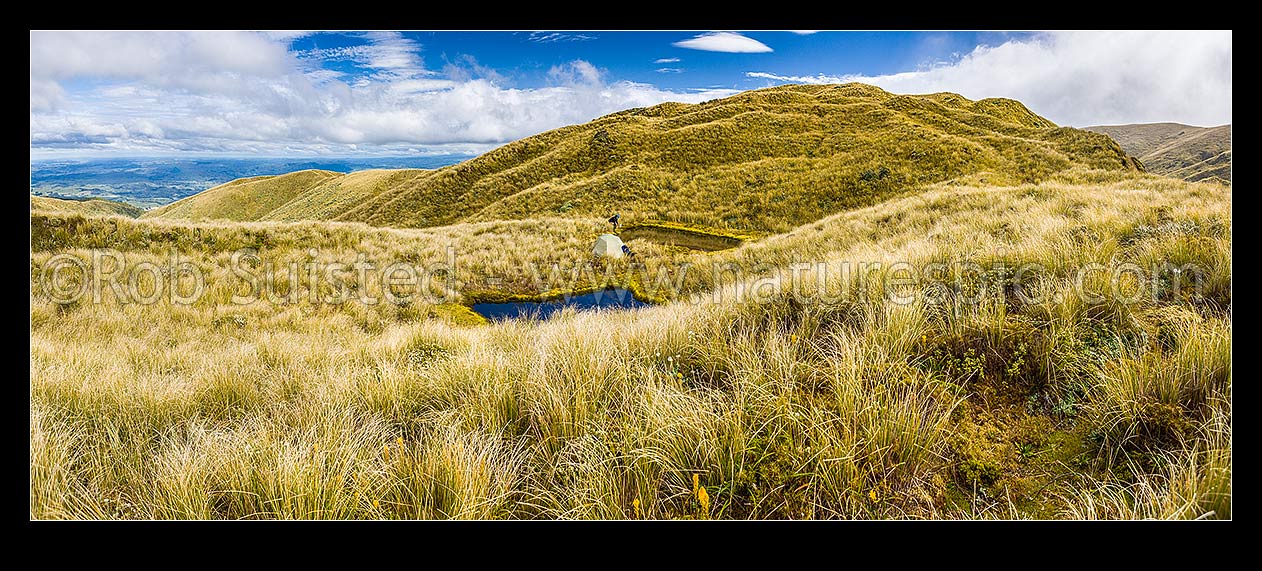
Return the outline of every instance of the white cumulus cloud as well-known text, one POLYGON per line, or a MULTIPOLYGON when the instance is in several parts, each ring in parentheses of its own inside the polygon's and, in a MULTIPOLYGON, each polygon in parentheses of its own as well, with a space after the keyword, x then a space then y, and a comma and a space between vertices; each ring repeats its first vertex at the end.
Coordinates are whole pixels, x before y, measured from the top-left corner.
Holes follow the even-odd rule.
POLYGON ((292 42, 298 39, 312 35, 315 33, 311 31, 293 30, 273 30, 271 31, 264 31, 263 34, 270 39, 285 42, 292 42))
POLYGON ((772 48, 761 42, 738 33, 726 32, 712 32, 699 35, 689 39, 675 42, 671 45, 683 48, 706 51, 733 53, 762 53, 773 52, 772 48))
POLYGON ((64 91, 56 81, 41 78, 37 78, 32 76, 30 80, 30 109, 32 112, 41 111, 52 111, 61 104, 64 95, 64 91))
POLYGON ((150 31, 130 32, 88 31, 71 32, 51 31, 31 31, 30 36, 30 65, 32 77, 55 78, 89 75, 97 77, 158 80, 162 81, 179 80, 199 73, 236 74, 252 76, 273 76, 283 74, 292 60, 285 46, 260 34, 245 32, 206 31, 178 33, 150 31))
POLYGON ((288 52, 289 38, 258 33, 154 32, 41 32, 31 34, 31 149, 33 155, 105 152, 140 154, 184 152, 270 155, 376 153, 482 152, 505 142, 630 108, 670 101, 699 102, 736 93, 731 89, 672 91, 641 83, 609 80, 603 70, 582 59, 551 67, 543 85, 526 89, 508 87, 503 79, 471 58, 457 58, 440 72, 426 69, 420 55, 423 47, 410 38, 393 32, 356 35, 364 44, 301 52, 288 52), (362 72, 353 74, 322 68, 321 62, 350 62, 362 72), (205 47, 220 41, 240 43, 217 51, 205 47))
POLYGON ((870 83, 896 93, 956 92, 970 98, 1005 97, 1021 101, 1037 113, 1063 125, 1079 126, 1170 121, 1198 125, 1220 125, 1232 121, 1232 63, 1230 31, 1077 31, 1040 34, 1028 39, 1011 40, 996 46, 980 46, 956 60, 920 70, 876 76, 819 74, 814 76, 789 76, 763 72, 748 72, 747 77, 798 83, 836 83, 855 81, 870 83))
POLYGON ((849 81, 854 81, 853 76, 836 76, 826 75, 821 73, 814 76, 791 76, 781 75, 764 72, 746 72, 746 77, 755 78, 767 79, 780 82, 810 84, 826 84, 843 83, 849 81))

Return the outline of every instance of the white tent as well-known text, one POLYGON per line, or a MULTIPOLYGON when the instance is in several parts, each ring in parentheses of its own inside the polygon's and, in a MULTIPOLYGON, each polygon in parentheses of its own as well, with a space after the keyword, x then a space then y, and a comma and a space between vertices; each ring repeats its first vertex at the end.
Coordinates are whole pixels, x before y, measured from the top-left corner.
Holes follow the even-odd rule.
POLYGON ((607 256, 611 258, 620 258, 624 255, 622 250, 623 242, 618 236, 611 234, 603 234, 598 236, 593 247, 593 254, 596 256, 607 256))

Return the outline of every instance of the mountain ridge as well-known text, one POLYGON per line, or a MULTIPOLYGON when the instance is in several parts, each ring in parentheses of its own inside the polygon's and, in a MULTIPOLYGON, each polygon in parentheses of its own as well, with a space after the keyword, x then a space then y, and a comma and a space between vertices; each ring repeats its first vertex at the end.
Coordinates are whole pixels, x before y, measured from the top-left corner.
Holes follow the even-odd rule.
POLYGON ((1142 170, 1142 166, 1106 135, 1056 125, 1012 99, 969 100, 957 94, 897 95, 863 83, 830 85, 790 85, 749 91, 700 104, 667 103, 621 111, 512 142, 477 157, 444 168, 366 171, 327 177, 291 177, 296 173, 222 185, 151 212, 145 217, 186 219, 277 220, 319 219, 362 222, 378 226, 427 227, 463 222, 550 216, 607 216, 612 213, 714 227, 767 231, 784 230, 836 212, 871 204, 901 192, 960 177, 985 174, 997 183, 1035 182, 1074 167, 1114 170, 1142 170), (231 204, 240 200, 252 203, 248 208, 231 204))
POLYGON ((1227 183, 1231 183, 1231 124, 1209 127, 1199 127, 1169 122, 1156 123, 1088 126, 1083 129, 1110 135, 1129 154, 1135 157, 1151 172, 1195 182, 1216 179, 1227 183))

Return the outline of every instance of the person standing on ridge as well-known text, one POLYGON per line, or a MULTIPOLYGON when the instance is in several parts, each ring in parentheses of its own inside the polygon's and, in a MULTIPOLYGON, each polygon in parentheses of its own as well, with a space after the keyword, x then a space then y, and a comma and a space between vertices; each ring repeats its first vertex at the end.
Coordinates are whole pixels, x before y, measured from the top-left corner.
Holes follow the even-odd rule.
POLYGON ((620 214, 616 213, 612 217, 608 219, 608 222, 612 224, 615 231, 619 229, 620 225, 620 214))

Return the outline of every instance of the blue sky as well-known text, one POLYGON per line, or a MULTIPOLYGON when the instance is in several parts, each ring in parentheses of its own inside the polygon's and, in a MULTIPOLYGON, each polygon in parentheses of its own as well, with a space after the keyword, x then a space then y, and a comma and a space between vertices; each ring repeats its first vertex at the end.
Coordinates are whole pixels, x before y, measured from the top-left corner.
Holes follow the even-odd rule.
POLYGON ((628 108, 670 101, 697 102, 771 85, 863 81, 900 93, 953 91, 971 98, 1012 97, 1062 125, 1168 121, 1207 125, 1231 121, 1231 32, 888 32, 772 31, 272 32, 208 31, 172 32, 32 31, 31 36, 31 145, 32 157, 184 155, 287 156, 476 153, 525 136, 628 108))
MULTIPOLYGON (((1030 35, 981 32, 865 32, 839 33, 745 32, 741 35, 757 41, 774 51, 754 53, 734 53, 698 50, 671 45, 697 36, 701 32, 402 32, 402 36, 423 47, 420 54, 426 67, 440 71, 448 65, 470 69, 473 63, 496 71, 510 85, 526 88, 547 86, 549 69, 581 58, 619 79, 650 84, 669 89, 686 90, 699 87, 745 89, 764 86, 768 81, 744 76, 747 71, 761 71, 789 75, 814 75, 819 73, 879 75, 917 69, 926 65, 949 60, 986 42, 994 43, 1030 35)), ((369 40, 352 34, 320 34, 295 39, 290 48, 296 51, 331 50, 368 45, 369 40)), ((359 78, 370 71, 349 60, 323 61, 323 67, 359 78)))

